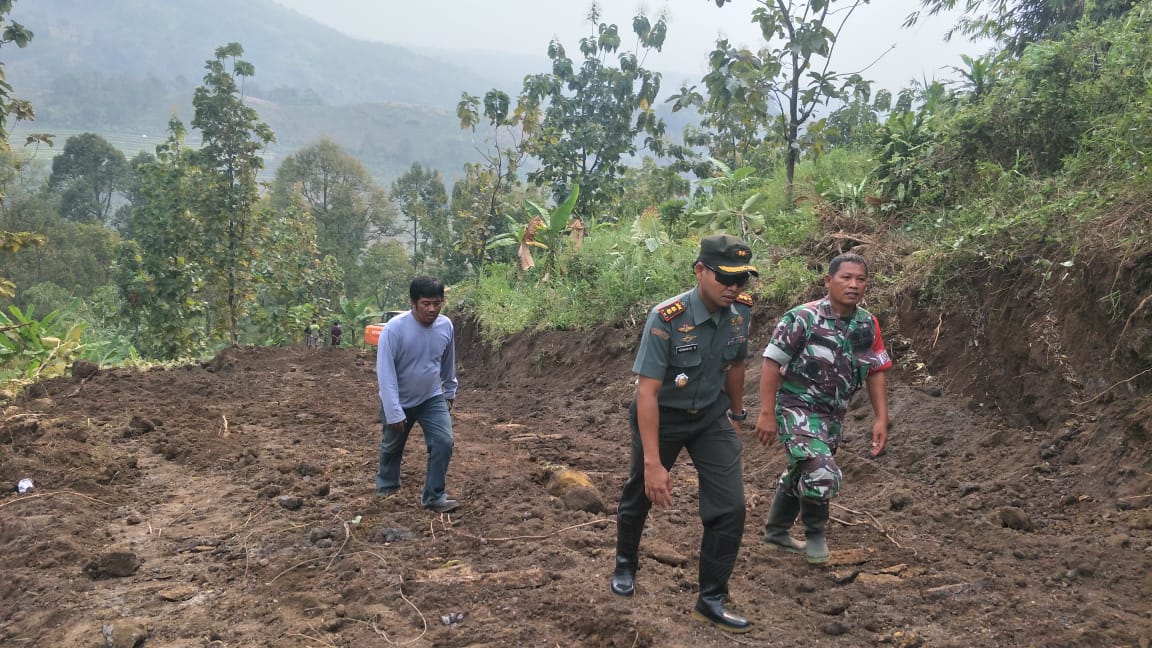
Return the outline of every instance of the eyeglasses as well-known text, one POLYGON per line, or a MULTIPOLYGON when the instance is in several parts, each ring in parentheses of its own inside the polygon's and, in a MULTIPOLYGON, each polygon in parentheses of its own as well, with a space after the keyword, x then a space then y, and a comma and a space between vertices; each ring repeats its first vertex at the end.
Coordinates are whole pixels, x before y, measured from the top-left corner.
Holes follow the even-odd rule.
POLYGON ((713 267, 705 265, 708 269, 712 271, 717 282, 725 286, 735 286, 742 287, 748 283, 751 274, 746 272, 738 274, 723 274, 713 267))

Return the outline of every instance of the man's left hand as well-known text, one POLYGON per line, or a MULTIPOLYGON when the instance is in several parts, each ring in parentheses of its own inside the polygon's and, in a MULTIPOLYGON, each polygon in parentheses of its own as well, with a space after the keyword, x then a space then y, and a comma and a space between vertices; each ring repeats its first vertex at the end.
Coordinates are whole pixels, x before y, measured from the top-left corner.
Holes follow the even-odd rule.
POLYGON ((888 433, 888 421, 877 420, 873 425, 872 430, 872 440, 870 453, 872 457, 878 457, 884 450, 886 445, 888 433))

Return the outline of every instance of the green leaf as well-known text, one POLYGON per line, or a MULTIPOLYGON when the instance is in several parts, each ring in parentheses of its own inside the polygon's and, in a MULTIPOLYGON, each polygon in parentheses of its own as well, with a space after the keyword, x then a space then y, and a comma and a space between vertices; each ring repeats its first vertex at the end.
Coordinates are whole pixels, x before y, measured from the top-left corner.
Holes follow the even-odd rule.
POLYGON ((568 197, 552 212, 549 224, 549 229, 554 233, 559 233, 565 228, 576 204, 579 195, 580 189, 579 185, 574 185, 572 190, 568 197))
POLYGON ((708 157, 709 161, 721 170, 722 173, 727 176, 731 176, 732 172, 729 166, 717 159, 712 157, 708 157))
POLYGON ((757 170, 753 167, 747 166, 738 169, 731 173, 733 180, 740 181, 752 175, 757 170))
POLYGON ((536 211, 538 216, 540 216, 548 224, 550 220, 550 215, 547 209, 532 201, 528 200, 527 199, 526 203, 536 211))
POLYGON ((747 198, 742 207, 741 211, 747 213, 756 211, 765 201, 767 197, 765 193, 761 192, 757 192, 747 198))

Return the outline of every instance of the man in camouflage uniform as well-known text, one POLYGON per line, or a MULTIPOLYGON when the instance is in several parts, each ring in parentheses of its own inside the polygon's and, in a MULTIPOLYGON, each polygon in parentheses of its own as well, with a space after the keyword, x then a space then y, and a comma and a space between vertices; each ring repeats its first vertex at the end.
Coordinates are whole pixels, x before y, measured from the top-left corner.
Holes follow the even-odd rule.
POLYGON ((843 254, 833 258, 823 282, 829 293, 825 298, 793 308, 781 318, 766 349, 760 387, 761 408, 756 427, 757 438, 765 445, 777 437, 787 453, 788 469, 782 474, 767 520, 764 541, 771 546, 806 555, 807 562, 821 565, 829 560, 825 531, 829 515, 829 501, 840 490, 843 475, 834 458, 841 436, 843 420, 851 396, 865 385, 875 414, 872 435, 871 455, 876 456, 883 452, 889 428, 886 373, 893 364, 886 352, 877 319, 858 305, 867 287, 868 271, 865 260, 857 254, 843 254), (806 542, 800 543, 790 537, 789 530, 799 513, 805 527, 806 542))
POLYGON ((633 370, 638 375, 636 397, 630 409, 631 457, 628 476, 618 507, 616 564, 610 583, 612 592, 622 596, 633 596, 641 535, 650 506, 669 506, 672 502, 672 481, 669 473, 682 449, 687 449, 699 478, 699 513, 704 527, 699 560, 699 594, 692 617, 728 632, 748 632, 751 622, 725 610, 729 581, 742 540, 745 518, 741 457, 742 446, 729 418, 742 421, 747 417, 742 405, 751 300, 741 289, 757 271, 751 262, 751 249, 737 237, 720 235, 703 238, 694 268, 697 287, 655 307, 648 315, 633 370))

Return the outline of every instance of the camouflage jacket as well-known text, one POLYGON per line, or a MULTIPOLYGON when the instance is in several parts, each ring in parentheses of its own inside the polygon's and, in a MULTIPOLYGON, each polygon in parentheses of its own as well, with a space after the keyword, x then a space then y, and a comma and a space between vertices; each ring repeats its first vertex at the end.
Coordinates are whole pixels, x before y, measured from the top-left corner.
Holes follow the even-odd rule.
POLYGON ((778 323, 762 356, 781 364, 783 376, 777 398, 777 407, 797 407, 814 412, 844 417, 850 397, 862 387, 869 373, 888 370, 893 364, 884 346, 879 324, 874 316, 862 308, 857 308, 853 316, 839 317, 832 311, 830 300, 826 298, 801 305, 787 312, 778 323))

